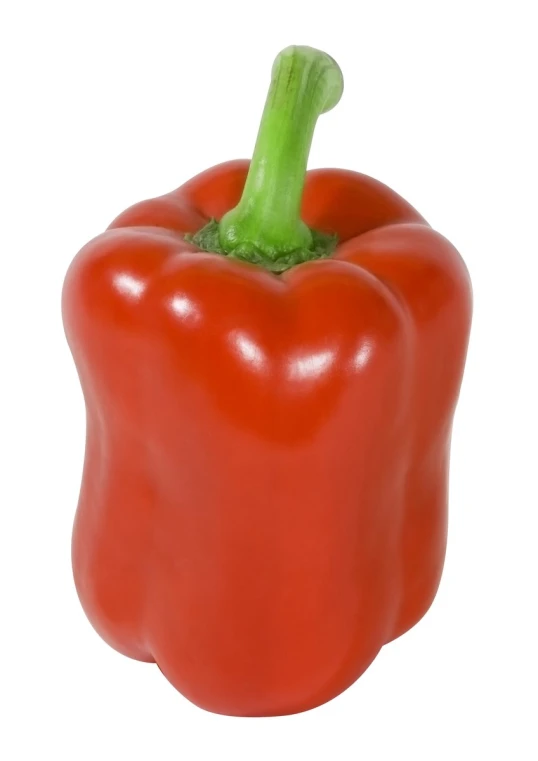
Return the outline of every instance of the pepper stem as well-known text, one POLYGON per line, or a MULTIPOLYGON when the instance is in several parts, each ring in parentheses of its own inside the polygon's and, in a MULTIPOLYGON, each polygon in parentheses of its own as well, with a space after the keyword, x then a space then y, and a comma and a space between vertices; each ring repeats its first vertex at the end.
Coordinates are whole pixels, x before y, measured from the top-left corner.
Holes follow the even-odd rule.
POLYGON ((273 65, 271 82, 248 175, 239 204, 221 219, 218 234, 220 247, 224 253, 259 262, 261 258, 275 262, 295 251, 303 251, 302 260, 318 246, 319 239, 300 218, 300 209, 309 152, 317 119, 323 113, 333 108, 341 98, 343 87, 342 74, 336 62, 328 55, 311 47, 293 46, 285 49, 277 57, 273 65))

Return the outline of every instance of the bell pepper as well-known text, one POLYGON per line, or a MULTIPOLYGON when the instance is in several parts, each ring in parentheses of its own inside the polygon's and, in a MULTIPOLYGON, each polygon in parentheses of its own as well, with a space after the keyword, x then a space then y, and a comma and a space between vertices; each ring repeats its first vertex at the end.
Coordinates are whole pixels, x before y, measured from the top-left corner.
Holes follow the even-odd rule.
POLYGON ((287 714, 310 709, 340 694, 366 670, 382 647, 417 623, 431 605, 441 577, 447 536, 447 484, 451 425, 463 373, 471 316, 471 290, 467 270, 456 249, 395 192, 368 176, 344 169, 305 170, 317 116, 334 107, 342 95, 342 74, 332 57, 308 47, 290 47, 277 56, 252 161, 232 161, 207 170, 173 192, 133 206, 79 252, 68 271, 62 295, 65 330, 83 388, 87 413, 86 455, 72 544, 74 577, 81 603, 94 628, 110 645, 131 658, 157 663, 164 675, 189 701, 216 713, 247 716, 287 714))

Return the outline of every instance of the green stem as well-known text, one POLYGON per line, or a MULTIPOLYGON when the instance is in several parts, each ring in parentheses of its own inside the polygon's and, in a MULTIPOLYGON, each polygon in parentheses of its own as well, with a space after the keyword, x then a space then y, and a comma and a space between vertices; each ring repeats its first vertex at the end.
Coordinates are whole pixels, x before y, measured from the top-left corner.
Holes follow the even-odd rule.
MULTIPOLYGON (((323 255, 319 250, 324 237, 312 232, 299 217, 308 156, 316 122, 319 115, 333 108, 340 99, 343 89, 342 74, 336 62, 325 53, 308 47, 293 46, 285 49, 277 57, 273 66, 271 83, 248 175, 239 204, 225 215, 218 226, 218 248, 224 253, 253 261, 268 260, 271 264, 297 251, 296 262, 323 255)), ((270 266, 271 269, 281 270, 286 266, 270 266)))

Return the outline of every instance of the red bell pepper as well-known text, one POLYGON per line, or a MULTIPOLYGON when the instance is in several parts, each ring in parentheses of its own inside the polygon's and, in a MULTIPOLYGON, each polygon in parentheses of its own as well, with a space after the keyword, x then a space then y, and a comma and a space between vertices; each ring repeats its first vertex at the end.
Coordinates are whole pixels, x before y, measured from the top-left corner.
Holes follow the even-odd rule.
POLYGON ((441 577, 447 532, 447 479, 451 425, 463 371, 471 316, 471 290, 467 271, 457 251, 396 193, 365 175, 334 169, 305 172, 316 118, 337 104, 343 90, 340 69, 327 54, 296 46, 278 55, 252 161, 234 161, 206 171, 174 192, 129 208, 76 256, 67 274, 63 296, 64 325, 83 388, 87 411, 87 444, 83 479, 73 538, 74 577, 81 602, 93 626, 112 647, 133 658, 157 663, 170 682, 191 701, 214 712, 238 715, 275 715, 307 710, 338 695, 363 673, 383 645, 412 627, 430 607, 441 577))

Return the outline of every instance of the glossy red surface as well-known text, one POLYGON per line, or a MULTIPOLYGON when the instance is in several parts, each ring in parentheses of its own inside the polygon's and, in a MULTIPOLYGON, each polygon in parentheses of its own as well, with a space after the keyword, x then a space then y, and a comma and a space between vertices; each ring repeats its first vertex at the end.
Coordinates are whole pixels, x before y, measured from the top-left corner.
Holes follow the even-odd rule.
POLYGON ((384 644, 413 626, 430 606, 440 581, 446 543, 448 459, 451 425, 462 376, 471 317, 471 292, 467 271, 455 249, 394 192, 368 177, 347 171, 319 170, 307 173, 302 218, 314 228, 338 234, 341 242, 332 258, 305 263, 276 276, 252 264, 196 250, 181 237, 238 204, 249 162, 237 161, 208 170, 175 192, 130 208, 76 256, 65 281, 63 304, 66 333, 80 376, 87 407, 87 451, 73 540, 73 565, 78 594, 91 623, 108 643, 129 657, 156 662, 173 685, 191 701, 213 712, 242 715, 284 714, 309 709, 337 695, 360 676, 384 644))

